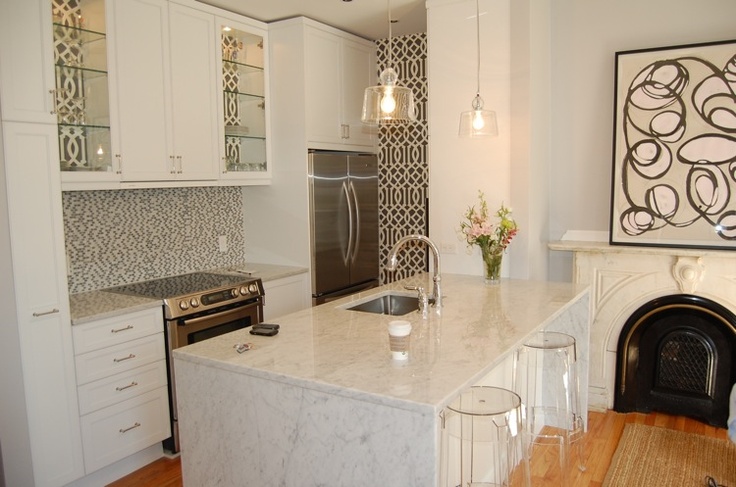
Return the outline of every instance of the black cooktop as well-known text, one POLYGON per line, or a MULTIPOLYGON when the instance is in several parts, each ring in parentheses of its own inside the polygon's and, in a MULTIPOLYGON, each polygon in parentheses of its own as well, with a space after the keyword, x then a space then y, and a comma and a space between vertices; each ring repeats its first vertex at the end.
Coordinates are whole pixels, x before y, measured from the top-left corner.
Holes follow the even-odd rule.
POLYGON ((232 287, 250 282, 254 279, 244 276, 217 274, 205 272, 195 272, 187 274, 123 285, 109 289, 109 291, 140 296, 162 299, 168 299, 216 290, 223 288, 232 287))

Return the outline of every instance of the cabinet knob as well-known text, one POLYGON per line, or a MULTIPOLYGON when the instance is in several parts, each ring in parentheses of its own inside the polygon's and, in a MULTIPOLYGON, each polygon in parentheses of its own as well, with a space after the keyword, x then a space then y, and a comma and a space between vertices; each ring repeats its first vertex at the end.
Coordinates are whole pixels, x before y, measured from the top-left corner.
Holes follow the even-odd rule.
POLYGON ((121 154, 115 154, 115 158, 117 159, 118 163, 118 167, 116 173, 117 174, 122 174, 122 159, 121 154))

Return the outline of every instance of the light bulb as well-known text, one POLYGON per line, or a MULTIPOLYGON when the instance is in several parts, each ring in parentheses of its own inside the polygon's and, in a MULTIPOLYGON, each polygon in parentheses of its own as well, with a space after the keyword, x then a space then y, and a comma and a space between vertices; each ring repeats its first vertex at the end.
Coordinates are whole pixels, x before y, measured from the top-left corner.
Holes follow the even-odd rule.
POLYGON ((97 154, 98 156, 102 156, 104 155, 104 151, 102 146, 101 143, 98 147, 97 154))
POLYGON ((481 110, 476 110, 474 113, 472 124, 474 130, 479 131, 483 129, 485 125, 485 123, 483 119, 482 112, 481 110))
POLYGON ((388 114, 393 113, 396 107, 396 101, 393 95, 393 90, 387 89, 385 94, 380 102, 380 106, 383 113, 388 114))

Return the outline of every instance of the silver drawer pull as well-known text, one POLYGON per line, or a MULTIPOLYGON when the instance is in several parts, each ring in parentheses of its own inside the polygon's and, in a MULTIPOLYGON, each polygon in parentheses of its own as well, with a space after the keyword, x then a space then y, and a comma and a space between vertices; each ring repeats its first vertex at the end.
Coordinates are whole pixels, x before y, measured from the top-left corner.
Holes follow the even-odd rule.
POLYGON ((116 387, 116 391, 123 391, 130 388, 138 385, 138 383, 136 382, 131 382, 130 384, 122 387, 116 387))
POLYGON ((115 358, 112 360, 116 363, 119 363, 137 357, 132 353, 127 356, 122 358, 115 358))
POLYGON ((132 329, 135 327, 129 323, 128 325, 122 328, 118 329, 111 329, 111 333, 116 333, 132 329))
POLYGON ((119 429, 120 434, 121 433, 125 433, 131 430, 141 426, 141 424, 137 422, 135 424, 127 428, 123 428, 119 429))
POLYGON ((39 317, 47 315, 54 314, 59 312, 59 309, 55 308, 52 309, 52 310, 44 312, 38 313, 39 312, 34 312, 32 315, 35 317, 39 317))

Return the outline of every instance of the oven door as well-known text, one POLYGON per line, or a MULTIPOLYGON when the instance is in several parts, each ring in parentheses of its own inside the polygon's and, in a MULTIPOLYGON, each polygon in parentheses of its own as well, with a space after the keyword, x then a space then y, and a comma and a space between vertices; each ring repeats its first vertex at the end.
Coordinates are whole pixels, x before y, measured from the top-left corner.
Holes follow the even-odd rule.
POLYGON ((214 312, 206 315, 189 318, 185 317, 167 322, 167 330, 169 338, 169 349, 171 350, 198 342, 256 324, 262 321, 262 308, 260 300, 232 308, 214 312))
POLYGON ((169 376, 169 392, 171 425, 172 437, 164 441, 164 448, 174 453, 180 452, 178 428, 178 419, 174 365, 171 355, 172 350, 237 330, 249 327, 262 321, 263 313, 262 301, 259 299, 204 315, 189 318, 185 317, 174 320, 168 320, 166 324, 167 346, 167 361, 169 376))

